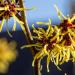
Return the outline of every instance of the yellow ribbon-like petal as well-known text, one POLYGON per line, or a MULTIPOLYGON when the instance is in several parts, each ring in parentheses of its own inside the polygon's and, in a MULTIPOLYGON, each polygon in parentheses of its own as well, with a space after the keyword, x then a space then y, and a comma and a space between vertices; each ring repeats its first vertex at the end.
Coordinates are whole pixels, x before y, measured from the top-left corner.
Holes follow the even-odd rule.
POLYGON ((0 25, 0 33, 2 30, 5 19, 3 17, 2 22, 0 25))

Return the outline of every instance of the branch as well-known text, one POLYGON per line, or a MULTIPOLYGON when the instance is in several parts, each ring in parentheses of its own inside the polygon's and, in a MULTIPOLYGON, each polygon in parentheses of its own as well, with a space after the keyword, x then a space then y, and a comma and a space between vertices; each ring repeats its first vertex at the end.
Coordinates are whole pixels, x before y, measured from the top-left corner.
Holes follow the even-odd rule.
MULTIPOLYGON (((26 31, 25 35, 27 39, 28 43, 28 44, 32 44, 32 42, 33 38, 32 38, 31 34, 27 21, 26 16, 26 12, 24 11, 21 12, 22 19, 24 23, 24 26, 26 31)), ((20 6, 22 8, 24 8, 23 1, 24 0, 19 0, 20 6)), ((31 47, 31 50, 33 57, 35 53, 34 50, 34 49, 35 48, 31 47)))
MULTIPOLYGON (((21 14, 21 15, 23 19, 24 25, 26 31, 26 35, 25 33, 28 43, 28 44, 32 44, 33 42, 33 38, 32 38, 30 30, 26 19, 26 12, 22 11, 21 14)), ((38 59, 35 64, 34 69, 34 75, 39 75, 40 71, 40 69, 38 68, 40 67, 39 62, 41 60, 38 59), (38 66, 39 64, 39 67, 38 66)), ((36 52, 35 48, 33 47, 32 46, 31 50, 33 57, 35 56, 36 52)), ((23 7, 24 9, 23 0, 19 0, 20 6, 21 7, 23 7)), ((41 75, 41 74, 40 73, 40 75, 41 75)))

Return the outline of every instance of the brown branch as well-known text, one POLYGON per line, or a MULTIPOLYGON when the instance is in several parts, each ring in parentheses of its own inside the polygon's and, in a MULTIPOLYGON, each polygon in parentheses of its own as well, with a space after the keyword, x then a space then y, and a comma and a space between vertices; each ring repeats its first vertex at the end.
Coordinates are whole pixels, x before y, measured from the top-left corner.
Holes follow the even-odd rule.
MULTIPOLYGON (((32 44, 32 42, 33 38, 32 38, 31 34, 27 21, 26 16, 26 12, 24 11, 21 12, 22 19, 24 23, 24 26, 26 31, 25 35, 27 39, 28 44, 32 44)), ((21 7, 23 7, 24 9, 23 0, 19 0, 20 6, 21 7)), ((34 49, 35 48, 31 47, 31 50, 33 57, 35 53, 34 54, 34 49)))
MULTIPOLYGON (((28 43, 28 44, 32 44, 33 42, 30 30, 26 19, 26 12, 22 11, 21 13, 24 24, 25 29, 26 31, 26 35, 25 33, 28 43)), ((34 75, 39 75, 40 70, 38 66, 38 62, 41 61, 39 59, 35 62, 34 71, 34 75)), ((33 48, 35 47, 32 47, 31 50, 33 57, 35 56, 36 52, 37 51, 33 48)), ((19 0, 20 6, 20 7, 24 7, 23 4, 23 0, 19 0)))

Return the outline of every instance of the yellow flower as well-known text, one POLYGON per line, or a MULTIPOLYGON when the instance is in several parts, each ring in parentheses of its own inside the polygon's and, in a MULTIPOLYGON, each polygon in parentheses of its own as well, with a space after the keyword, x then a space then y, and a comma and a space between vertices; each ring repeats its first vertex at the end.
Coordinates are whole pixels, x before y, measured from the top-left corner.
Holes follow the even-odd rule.
MULTIPOLYGON (((54 43, 55 45, 56 41, 56 39, 55 41, 56 37, 53 41, 50 41, 50 38, 53 37, 54 29, 51 25, 51 21, 49 18, 49 22, 37 22, 37 24, 41 24, 39 25, 43 24, 48 27, 47 30, 46 30, 42 28, 35 28, 33 23, 33 26, 32 24, 34 34, 35 34, 37 35, 32 37, 37 41, 35 44, 27 45, 22 46, 21 48, 29 47, 34 46, 35 48, 38 52, 35 54, 34 59, 32 63, 33 68, 35 64, 35 62, 37 59, 41 59, 39 63, 41 63, 41 61, 46 55, 47 57, 47 70, 49 73, 49 67, 48 67, 51 60, 51 54, 53 46, 54 43)), ((56 28, 55 27, 55 29, 56 29, 56 28)))
MULTIPOLYGON (((54 5, 55 8, 57 12, 58 16, 58 17, 61 21, 62 22, 65 20, 67 20, 67 24, 69 25, 66 26, 71 27, 75 27, 75 25, 72 25, 72 23, 75 19, 75 14, 71 19, 68 14, 68 16, 66 16, 60 11, 56 5, 54 5)), ((64 24, 64 26, 65 26, 65 25, 64 24)))
POLYGON ((5 19, 7 24, 6 25, 8 34, 9 34, 11 38, 12 36, 9 31, 8 28, 8 19, 9 21, 10 17, 13 17, 14 21, 14 24, 12 30, 13 31, 17 30, 16 29, 16 22, 18 22, 19 23, 21 28, 22 28, 22 29, 25 34, 25 30, 24 23, 20 14, 21 12, 21 11, 34 9, 32 7, 31 9, 21 8, 17 3, 16 5, 15 0, 13 0, 9 3, 6 1, 1 2, 0 5, 0 16, 2 19, 2 21, 0 25, 0 33, 2 30, 5 19), (17 16, 18 14, 19 18, 17 16))
MULTIPOLYGON (((75 21, 75 16, 72 17, 72 18, 64 16, 62 12, 58 9, 56 5, 55 4, 56 11, 57 9, 58 16, 61 20, 60 26, 59 24, 57 31, 58 30, 60 29, 60 33, 59 31, 57 34, 59 33, 58 37, 59 35, 59 38, 57 44, 54 45, 55 48, 51 51, 53 51, 52 57, 53 55, 52 59, 53 61, 56 65, 60 65, 71 60, 74 62, 75 60, 75 29, 74 31, 75 27, 74 29, 75 25, 73 23, 74 19, 75 21)), ((53 39, 55 36, 52 38, 53 39)))
MULTIPOLYGON (((37 24, 42 25, 48 26, 47 27, 47 29, 41 28, 40 27, 36 28, 35 29, 34 24, 32 25, 33 31, 33 33, 36 35, 34 36, 33 37, 35 41, 34 44, 29 45, 25 45, 20 48, 22 48, 34 46, 37 51, 37 52, 34 57, 34 59, 32 63, 32 67, 33 66, 35 65, 35 61, 38 59, 42 60, 46 55, 47 57, 47 70, 49 73, 49 63, 52 62, 54 63, 59 70, 61 70, 59 67, 59 65, 63 65, 62 64, 71 60, 73 63, 75 60, 75 25, 73 23, 74 19, 75 21, 75 16, 74 16, 71 18, 63 15, 63 13, 58 9, 56 5, 55 4, 56 11, 57 9, 58 17, 60 18, 61 22, 60 24, 55 26, 51 26, 51 21, 49 18, 49 22, 37 22, 37 24)), ((41 63, 41 62, 42 61, 38 62, 41 63)))
POLYGON ((0 38, 0 72, 2 73, 6 73, 8 70, 9 64, 14 61, 15 61, 17 54, 16 48, 16 44, 13 40, 13 42, 9 42, 4 38, 0 38))

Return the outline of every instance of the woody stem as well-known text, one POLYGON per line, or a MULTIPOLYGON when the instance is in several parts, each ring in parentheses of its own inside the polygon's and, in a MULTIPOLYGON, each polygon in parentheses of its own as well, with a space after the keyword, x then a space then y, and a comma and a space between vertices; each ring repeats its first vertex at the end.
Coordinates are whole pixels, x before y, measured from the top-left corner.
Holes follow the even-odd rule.
MULTIPOLYGON (((26 16, 26 12, 24 11, 22 11, 21 14, 24 24, 24 25, 26 32, 25 36, 26 36, 28 43, 28 44, 32 44, 33 43, 33 39, 31 35, 31 34, 27 21, 26 16)), ((37 60, 35 64, 34 71, 34 75, 39 75, 39 74, 38 61, 40 60, 37 60)), ((33 56, 34 57, 36 53, 34 47, 31 47, 31 52, 33 56)), ((24 8, 23 1, 24 0, 19 0, 20 6, 20 7, 24 8)))

